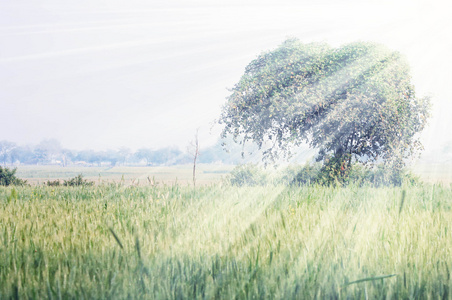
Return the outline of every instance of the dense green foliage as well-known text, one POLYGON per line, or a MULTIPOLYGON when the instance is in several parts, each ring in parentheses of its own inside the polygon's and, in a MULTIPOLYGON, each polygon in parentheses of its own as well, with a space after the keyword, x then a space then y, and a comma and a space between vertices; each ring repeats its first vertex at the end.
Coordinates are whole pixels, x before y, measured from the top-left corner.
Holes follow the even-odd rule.
POLYGON ((12 169, 4 168, 0 166, 0 186, 18 185, 22 185, 26 184, 26 181, 16 177, 15 174, 17 170, 18 169, 12 169))
POLYGON ((274 160, 282 154, 290 154, 291 147, 307 142, 311 147, 319 149, 318 160, 323 162, 331 180, 344 180, 354 162, 369 163, 377 163, 384 162, 397 169, 403 168, 403 161, 422 148, 416 134, 423 129, 429 116, 429 99, 416 97, 415 90, 410 78, 408 65, 399 53, 390 51, 382 46, 370 43, 352 43, 339 48, 332 48, 325 44, 304 44, 297 40, 291 38, 276 49, 262 54, 248 65, 243 76, 233 89, 223 110, 220 123, 224 124, 223 137, 231 135, 243 142, 252 141, 265 148, 264 157, 274 160))
POLYGON ((452 252, 452 191, 450 187, 427 186, 404 188, 338 188, 314 186, 298 187, 271 186, 261 187, 234 187, 222 185, 192 188, 179 186, 133 187, 107 185, 80 188, 66 187, 0 187, 0 299, 214 299, 360 299, 364 298, 411 299, 449 299, 452 286, 450 274, 452 252))

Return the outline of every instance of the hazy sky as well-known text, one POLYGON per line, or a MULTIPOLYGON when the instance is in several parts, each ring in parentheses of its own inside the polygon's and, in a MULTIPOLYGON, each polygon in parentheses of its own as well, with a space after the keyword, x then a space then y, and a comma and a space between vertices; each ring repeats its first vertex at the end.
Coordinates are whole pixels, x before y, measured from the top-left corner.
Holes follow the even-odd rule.
POLYGON ((201 145, 211 144, 218 138, 219 128, 210 126, 219 115, 231 87, 238 81, 246 65, 262 51, 273 49, 289 37, 298 37, 302 42, 323 41, 335 46, 358 40, 380 42, 403 53, 411 63, 413 79, 419 95, 433 95, 434 117, 423 137, 427 148, 439 147, 442 142, 452 138, 452 101, 449 90, 452 85, 452 26, 445 1, 350 1, 346 0, 322 1, 151 1, 79 0, 75 1, 47 0, 0 0, 0 140, 6 139, 21 144, 34 144, 46 138, 57 138, 64 147, 75 149, 113 149, 126 146, 132 149, 143 147, 157 148, 172 145, 185 148, 199 127, 201 145))

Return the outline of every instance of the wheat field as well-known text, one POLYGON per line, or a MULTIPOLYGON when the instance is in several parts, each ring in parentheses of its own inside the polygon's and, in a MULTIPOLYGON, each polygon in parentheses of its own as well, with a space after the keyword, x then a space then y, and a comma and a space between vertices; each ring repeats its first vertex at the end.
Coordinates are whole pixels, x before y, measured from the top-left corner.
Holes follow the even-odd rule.
POLYGON ((332 298, 373 299, 450 299, 452 284, 450 269, 452 265, 452 188, 439 185, 404 186, 399 188, 338 188, 314 186, 292 187, 273 185, 258 187, 237 187, 218 183, 195 188, 176 184, 155 186, 127 186, 119 184, 108 184, 86 187, 0 187, 0 299, 260 299, 328 299, 332 298))

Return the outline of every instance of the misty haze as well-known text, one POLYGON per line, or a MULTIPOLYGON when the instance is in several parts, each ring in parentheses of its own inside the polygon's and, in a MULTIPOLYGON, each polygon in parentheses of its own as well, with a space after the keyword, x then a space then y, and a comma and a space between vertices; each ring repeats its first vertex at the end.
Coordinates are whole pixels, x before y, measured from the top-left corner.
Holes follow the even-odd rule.
POLYGON ((451 79, 452 26, 446 1, 331 1, 204 1, 84 0, 68 3, 54 0, 0 2, 0 276, 0 299, 329 299, 334 298, 451 299, 450 267, 452 263, 452 106, 449 94, 451 79))

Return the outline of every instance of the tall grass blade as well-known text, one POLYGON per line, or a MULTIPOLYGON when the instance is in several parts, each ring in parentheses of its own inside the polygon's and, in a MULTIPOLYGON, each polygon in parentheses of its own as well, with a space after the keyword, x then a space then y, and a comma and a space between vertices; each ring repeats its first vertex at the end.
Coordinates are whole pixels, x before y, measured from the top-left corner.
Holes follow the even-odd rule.
POLYGON ((109 227, 109 229, 116 241, 120 247, 122 250, 123 248, 123 246, 117 235, 115 233, 111 227, 109 227))
POLYGON ((17 285, 15 283, 12 288, 13 290, 13 295, 12 299, 17 300, 19 300, 20 299, 19 294, 19 290, 17 285))
POLYGON ((403 208, 404 203, 406 195, 406 190, 404 190, 403 189, 400 203, 399 210, 399 215, 400 215, 403 208))
POLYGON ((138 237, 136 237, 136 248, 139 260, 141 261, 141 253, 139 241, 138 237))
POLYGON ((386 275, 371 277, 369 277, 361 279, 355 281, 349 282, 343 285, 343 287, 353 284, 369 281, 371 281, 383 279, 393 277, 397 275, 398 274, 389 274, 391 275, 386 275))

